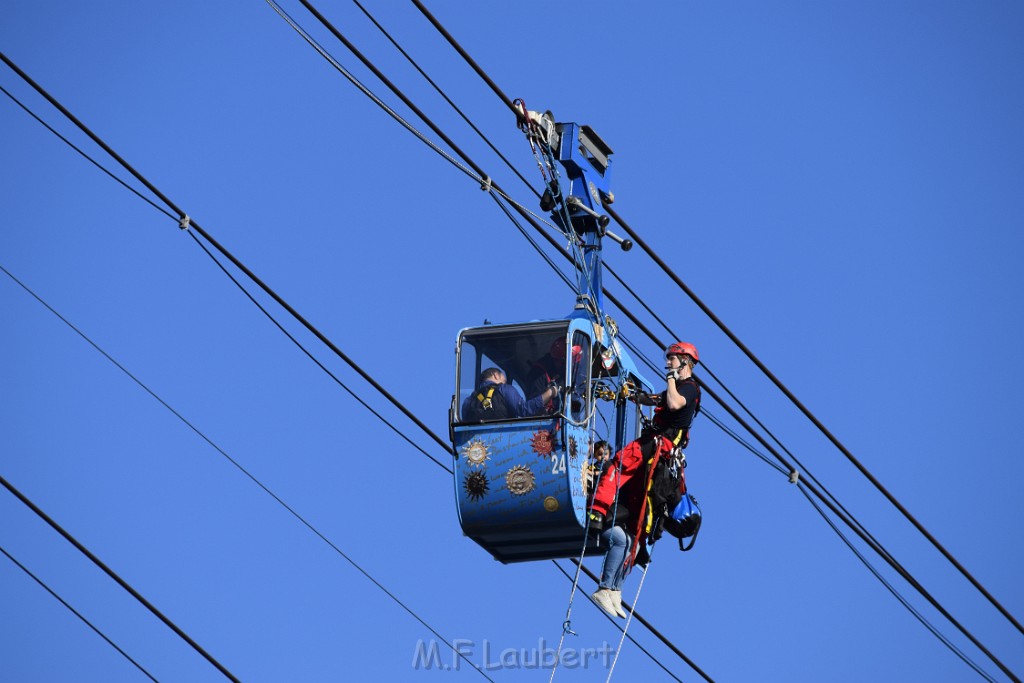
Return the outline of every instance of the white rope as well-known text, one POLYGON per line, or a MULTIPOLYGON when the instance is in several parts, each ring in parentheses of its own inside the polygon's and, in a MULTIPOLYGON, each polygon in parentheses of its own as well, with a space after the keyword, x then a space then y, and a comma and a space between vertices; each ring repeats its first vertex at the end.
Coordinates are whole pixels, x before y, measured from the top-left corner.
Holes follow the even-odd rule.
MULTIPOLYGON (((586 516, 587 521, 584 533, 584 539, 579 558, 576 562, 576 570, 568 602, 565 620, 563 621, 561 634, 556 652, 555 660, 552 667, 549 683, 553 682, 560 659, 561 650, 567 633, 577 635, 571 628, 571 615, 580 575, 589 539, 590 519, 590 512, 593 504, 591 498, 591 504, 588 508, 586 516)), ((592 422, 587 432, 596 436, 596 430, 592 422)), ((591 412, 590 420, 594 419, 595 412, 591 412)))
MULTIPOLYGON (((643 574, 634 599, 625 626, 622 631, 622 635, 605 683, 610 683, 611 679, 629 627, 632 621, 633 613, 639 599, 647 573, 647 567, 642 568, 643 574)), ((647 561, 649 566, 650 560, 647 561)))

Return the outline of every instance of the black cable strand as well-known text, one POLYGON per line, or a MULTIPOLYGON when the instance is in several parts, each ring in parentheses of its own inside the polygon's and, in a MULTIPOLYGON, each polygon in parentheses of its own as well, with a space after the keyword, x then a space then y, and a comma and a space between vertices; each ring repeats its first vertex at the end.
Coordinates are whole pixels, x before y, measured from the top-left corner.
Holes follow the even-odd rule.
MULTIPOLYGON (((550 243, 571 262, 572 262, 572 257, 561 249, 557 242, 545 231, 542 228, 539 224, 538 224, 527 214, 519 207, 517 206, 517 210, 532 224, 534 228, 548 239, 550 243)), ((184 213, 179 210, 175 205, 154 187, 149 184, 145 179, 140 177, 134 170, 129 167, 128 167, 130 171, 140 179, 140 181, 147 185, 151 190, 152 191, 164 200, 170 206, 181 215, 184 216, 184 213)), ((265 291, 267 290, 266 286, 262 284, 262 282, 257 278, 243 265, 239 262, 234 257, 229 254, 225 255, 238 267, 244 272, 252 279, 258 283, 265 291)), ((108 153, 109 154, 121 163, 122 165, 127 166, 126 162, 125 162, 114 152, 100 140, 94 136, 86 129, 86 131, 94 140, 95 141, 103 147, 108 153)), ((81 123, 77 121, 77 119, 61 106, 54 100, 44 93, 43 92, 44 96, 53 104, 59 108, 62 112, 63 113, 76 123, 81 128, 83 127, 81 123)), ((224 249, 214 240, 205 233, 198 225, 193 222, 192 221, 191 226, 191 227, 195 227, 199 233, 209 240, 215 247, 223 253, 224 253, 224 249)), ((297 316, 297 314, 293 312, 289 306, 278 298, 273 292, 269 292, 273 298, 274 296, 275 300, 277 300, 279 304, 280 304, 292 313, 297 316)), ((436 435, 433 435, 433 432, 423 426, 419 421, 414 419, 414 422, 419 426, 427 433, 433 436, 435 436, 435 441, 436 439, 436 435)), ((21 74, 22 74, 22 77, 27 79, 30 83, 31 84, 38 89, 40 88, 37 86, 25 75, 15 66, 14 65, 15 70, 21 74)), ((259 306, 261 310, 264 310, 263 307, 258 304, 244 288, 242 288, 243 290, 250 299, 259 306)), ((495 196, 495 200, 507 214, 507 210, 506 208, 498 198, 499 197, 495 196)), ((449 446, 446 445, 448 444, 443 444, 449 451, 449 452, 454 454, 454 450, 449 446)), ((236 280, 232 277, 231 277, 229 273, 225 270, 225 273, 229 275, 233 282, 234 281, 236 285, 240 286, 236 280)), ((670 645, 677 654, 682 654, 678 649, 673 646, 670 645)), ((322 337, 321 335, 314 331, 314 334, 317 334, 318 338, 321 338, 321 341, 325 341, 322 337)), ((214 259, 221 268, 224 269, 223 265, 222 265, 215 259, 214 259)), ((216 445, 211 442, 210 442, 217 450, 221 450, 220 449, 216 447, 216 445)), ((370 379, 367 380, 372 384, 377 385, 370 379)), ((443 468, 450 472, 452 471, 450 470, 442 465, 441 465, 443 468)), ((304 319, 300 318, 299 316, 300 322, 304 323, 304 319)), ((319 366, 319 362, 314 358, 313 359, 315 363, 316 361, 319 366)), ((556 269, 554 270, 560 274, 562 273, 556 269)), ((211 257, 212 259, 212 254, 210 254, 207 250, 207 252, 211 257)), ((206 438, 204 435, 200 434, 204 439, 206 438)), ((170 409, 174 412, 170 407, 171 406, 166 406, 170 409)), ((5 57, 3 61, 8 61, 5 57)), ((275 319, 274 321, 276 325, 277 324, 278 324, 275 319)), ((646 624, 644 625, 650 628, 650 626, 646 624)), ((331 346, 328 342, 324 342, 326 343, 330 346, 331 346)), ((389 396, 390 395, 385 393, 384 391, 385 395, 389 396)), ((160 400, 159 397, 156 397, 154 393, 154 396, 160 400)), ((193 239, 197 239, 195 237, 193 235, 193 239)), ((114 359, 111 359, 112 361, 116 363, 117 362, 112 360, 114 359)), ((269 493, 273 494, 268 490, 268 494, 269 493)), ((226 454, 225 455, 225 457, 229 457, 226 454)), ((202 246, 201 242, 199 246, 202 246)), ((283 327, 282 329, 281 327, 282 331, 284 331, 283 327)), ((302 351, 305 351, 304 347, 302 351)), ((335 351, 339 353, 341 352, 339 351, 335 351)), ((163 403, 162 399, 160 403, 163 403)), ((204 251, 206 251, 205 248, 204 246, 204 251)), ((1 57, 3 55, 1 54, 0 54, 1 57)), ((682 656, 685 658, 685 655, 682 656)), ((532 244, 532 240, 530 240, 531 242, 532 244)), ((552 267, 554 267, 552 263, 552 267)), ((564 280, 564 276, 563 274, 563 278, 564 280)), ((278 325, 279 327, 280 329, 280 325, 278 325)), ((302 348, 301 346, 300 344, 300 348, 302 348)), ((309 355, 307 351, 307 355, 309 355)), ((165 406, 168 404, 164 404, 165 406)), ((511 216, 508 217, 512 218, 511 216)), ((514 219, 513 222, 515 223, 514 219)), ((290 335, 287 336, 291 337, 290 335)), ((117 366, 121 367, 120 365, 117 366)), ((176 411, 175 414, 177 415, 176 411)), ((184 418, 180 418, 183 419, 184 421, 184 418)), ((207 441, 209 442, 208 438, 207 441)), ((10 273, 7 274, 10 275, 10 273)), ((106 355, 105 352, 104 355, 106 355)), ((121 369, 124 370, 124 368, 121 369)), ((126 369, 125 372, 127 372, 126 369)), ((181 417, 180 414, 179 417, 181 417)), ((195 429, 194 426, 193 429, 195 429)), ((430 457, 429 454, 428 457, 430 457)), ((436 459, 435 462, 437 462, 436 459)), ((330 543, 329 540, 328 543, 330 543)), ((442 640, 444 640, 443 637, 442 640)), ((494 194, 493 192, 492 195, 494 194)), ((362 374, 364 373, 359 373, 362 374)), ((237 467, 237 462, 236 465, 237 467)), ((314 531, 315 533, 315 528, 314 531)), ((198 243, 198 239, 197 242, 198 243)))
MULTIPOLYGON (((357 366, 344 354, 279 297, 246 267, 195 222, 188 219, 187 227, 192 227, 273 298, 323 342, 358 372, 373 386, 401 409, 418 426, 454 455, 454 449, 440 441, 438 437, 402 406, 387 392, 357 366)), ((14 64, 0 52, 0 58, 89 136, 109 154, 182 217, 183 222, 187 215, 136 171, 115 152, 14 64)), ((573 260, 543 228, 518 204, 513 204, 519 213, 562 254, 572 263, 573 260)))
POLYGON ((140 664, 129 655, 83 615, 67 602, 58 594, 0 545, 0 552, 71 612, 146 676, 155 683, 159 683, 155 677, 140 664))
MULTIPOLYGON (((212 244, 224 253, 230 259, 244 271, 242 272, 246 272, 251 275, 249 276, 254 278, 254 281, 266 290, 266 286, 254 276, 249 273, 247 269, 234 258, 230 253, 226 253, 220 245, 203 231, 201 227, 193 223, 193 227, 196 227, 198 232, 211 241, 212 244)), ((560 248, 548 234, 536 223, 530 215, 526 213, 522 207, 516 204, 515 203, 515 208, 523 215, 525 219, 529 222, 543 235, 560 251, 570 260, 572 258, 565 254, 560 248)), ((654 338, 653 334, 633 316, 626 308, 619 303, 615 297, 606 291, 606 295, 608 295, 610 300, 626 313, 631 319, 635 323, 642 329, 650 336, 654 338)), ((447 446, 437 438, 435 434, 421 424, 410 414, 406 413, 410 418, 417 422, 420 427, 430 434, 440 443, 444 446, 447 446)), ((133 169, 129 166, 128 169, 134 173, 143 182, 149 187, 157 194, 163 198, 161 194, 149 185, 147 181, 136 174, 133 169)), ((44 90, 43 94, 55 104, 60 110, 67 112, 59 104, 54 101, 47 95, 46 95, 44 90)), ((328 341, 321 339, 323 341, 331 347, 335 352, 340 354, 341 352, 328 341)), ((378 390, 383 392, 387 396, 391 399, 390 395, 378 386, 378 390)), ((291 309, 288 305, 279 300, 279 304, 280 303, 287 308, 285 309, 291 309)), ((300 315, 299 320, 304 324, 309 325, 300 315)), ((109 148, 106 148, 106 145, 102 143, 102 141, 97 140, 100 145, 109 150, 109 148)), ((4 61, 10 63, 0 52, 0 58, 3 58, 4 61)), ((22 73, 15 65, 11 65, 17 72, 22 73)), ((33 86, 39 88, 29 78, 28 80, 33 86)), ((120 160, 120 157, 113 153, 111 155, 120 160)), ((271 290, 269 293, 277 298, 275 294, 271 290)), ((345 359, 348 363, 347 357, 342 354, 343 359, 345 359)), ((72 120, 73 120, 77 123, 77 119, 71 116, 72 120)), ((376 384, 372 380, 368 379, 372 384, 376 384)), ((91 135, 92 135, 88 129, 84 129, 91 135)), ((184 218, 184 214, 179 211, 179 212, 184 218)), ((167 200, 169 204, 173 206, 173 203, 171 203, 167 200)), ((357 368, 357 372, 362 370, 357 368)), ((402 407, 404 413, 405 412, 404 407, 402 407)), ((315 335, 318 333, 314 331, 315 335)), ((82 127, 80 123, 78 125, 82 127)), ((296 315, 293 311, 293 315, 296 315)), ((28 76, 23 76, 26 78, 28 76)), ((749 425, 747 428, 749 429, 749 425)))
MULTIPOLYGON (((470 157, 459 147, 365 56, 328 20, 307 0, 299 0, 307 9, 329 31, 387 87, 412 111, 427 125, 483 180, 489 183, 489 190, 505 197, 518 213, 551 243, 560 249, 557 243, 527 211, 523 206, 508 199, 509 195, 470 157)), ((296 23, 272 0, 265 0, 329 62, 333 59, 310 39, 296 23)), ((387 112, 413 133, 412 128, 392 111, 387 112)), ((372 100, 376 97, 364 91, 372 100)), ((352 79, 349 75, 342 72, 347 78, 352 79)), ((420 136, 421 141, 428 142, 420 136)), ((380 106, 384 105, 375 99, 380 106)))
MULTIPOLYGON (((824 484, 820 482, 762 421, 746 406, 712 370, 705 361, 701 366, 703 372, 712 378, 728 395, 754 422, 769 437, 793 460, 804 476, 808 477, 820 488, 824 495, 828 496, 864 533, 870 536, 875 540, 873 536, 843 505, 824 484)), ((635 291, 628 286, 620 276, 608 267, 609 271, 615 278, 663 328, 673 338, 680 338, 645 302, 635 291)), ((735 435, 730 433, 732 437, 742 443, 760 457, 764 457, 735 435)), ((717 423, 720 428, 729 433, 724 425, 717 423)), ((654 370, 654 365, 648 359, 647 364, 654 370)), ((659 340, 655 340, 660 346, 664 343, 659 340)))
POLYGON ((522 235, 528 241, 538 254, 564 283, 571 289, 576 290, 569 277, 557 267, 551 258, 531 236, 512 214, 510 210, 502 200, 500 195, 494 193, 490 193, 496 203, 522 235))
POLYGON ((189 234, 196 243, 218 267, 255 306, 296 346, 311 360, 353 398, 398 436, 450 474, 454 474, 453 470, 435 458, 412 440, 359 396, 332 372, 284 327, 227 269, 205 245, 194 235, 189 234))
MULTIPOLYGON (((837 502, 833 502, 807 480, 803 480, 802 483, 840 519, 931 604, 955 627, 1007 674, 1011 679, 1019 683, 1019 679, 1010 671, 948 612, 874 537, 837 502)), ((784 472, 796 472, 791 464, 784 458, 759 434, 748 424, 705 383, 700 378, 695 376, 696 382, 750 434, 762 444, 785 468, 784 472)), ((774 468, 779 469, 750 445, 727 431, 730 435, 774 468)), ((657 345, 663 346, 659 339, 651 338, 657 345)), ((947 639, 939 638, 946 644, 947 639)))
POLYGON ((490 140, 428 75, 419 65, 399 44, 358 0, 352 0, 355 4, 417 71, 459 115, 470 127, 511 170, 525 184, 539 197, 541 195, 509 160, 504 156, 490 140))
MULTIPOLYGON (((194 239, 199 246, 243 293, 305 354, 358 402, 399 436, 451 474, 453 471, 411 440, 395 426, 365 402, 318 360, 279 323, 238 281, 194 235, 190 233, 190 237, 194 239)), ((4 92, 32 117, 100 170, 154 208, 168 217, 174 219, 174 215, 153 202, 126 183, 93 158, 87 154, 50 126, 26 106, 0 86, 0 91, 4 92)), ((1 270, 27 291, 77 332, 82 333, 69 323, 25 285, 0 265, 1 270)), ((106 355, 102 349, 96 348, 106 355)), ((117 363, 108 356, 111 361, 117 363)))
POLYGON ((490 176, 473 162, 469 158, 462 150, 393 83, 367 58, 314 6, 307 0, 298 0, 302 5, 390 90, 419 118, 457 154, 468 163, 473 170, 482 178, 487 178, 490 176))
POLYGON ((4 62, 122 166, 159 198, 174 212, 187 227, 193 229, 283 308, 380 393, 443 448, 451 452, 451 447, 423 423, 400 402, 378 383, 329 339, 265 283, 252 271, 184 212, 179 207, 143 176, 30 77, 0 51, 0 59, 4 62))
POLYGON ((168 217, 176 220, 173 214, 157 204, 110 171, 52 127, 8 91, 0 85, 2 92, 39 123, 100 170, 134 194, 168 217))
MULTIPOLYGON (((806 491, 802 485, 797 485, 801 492, 833 530, 867 568, 912 615, 956 655, 986 679, 992 681, 991 677, 985 672, 932 624, 901 594, 881 574, 856 548, 806 491)), ((706 409, 702 409, 702 413, 706 416, 720 429, 761 460, 784 476, 789 474, 786 470, 759 451, 714 416, 706 409)), ((866 530, 864 530, 874 550, 880 554, 884 552, 883 559, 890 556, 866 530)), ((860 529, 864 529, 857 520, 843 520, 848 526, 853 521, 860 529)), ((836 502, 837 506, 847 516, 851 516, 846 509, 836 502)), ((653 363, 645 358, 648 365, 655 370, 653 363)), ((625 342, 632 348, 632 344, 625 342)))
MULTIPOLYGON (((395 602, 463 659, 479 670, 477 666, 470 661, 446 639, 410 608, 365 570, 338 546, 328 538, 299 513, 189 421, 79 329, 1 265, 0 269, 58 318, 75 332, 174 415, 213 448, 303 525, 330 547, 395 602)), ((442 463, 433 461, 451 473, 442 463)), ((410 441, 412 445, 422 452, 427 453, 410 441)), ((491 679, 481 672, 489 681, 491 679)))
MULTIPOLYGON (((845 513, 845 509, 837 502, 831 503, 818 488, 813 488, 816 494, 849 526, 859 535, 885 560, 895 568, 900 566, 893 556, 850 514, 842 515, 837 507, 845 513)), ((698 377, 697 380, 712 396, 722 406, 750 433, 767 447, 784 465, 787 472, 795 472, 793 466, 775 451, 744 421, 730 408, 725 404, 719 396, 698 377)), ((664 348, 664 343, 623 304, 608 290, 604 289, 605 296, 615 305, 660 348, 664 348)), ((907 572, 900 567, 901 574, 905 579, 928 599, 933 602, 956 627, 967 635, 981 650, 994 659, 990 652, 986 649, 940 606, 931 597, 907 572)), ((572 260, 546 232, 539 230, 568 260, 572 260)), ((996 663, 1005 670, 1001 663, 995 658, 996 663)), ((535 223, 534 228, 540 228, 535 223)), ((749 444, 742 442, 748 448, 749 444)))
MULTIPOLYGON (((366 66, 437 134, 472 168, 482 177, 489 177, 472 160, 441 131, 395 86, 368 60, 321 14, 306 0, 299 1, 366 66)), ((560 251, 568 259, 573 262, 572 258, 562 250, 555 240, 518 204, 513 204, 514 208, 560 251)), ((500 192, 501 188, 496 183, 492 183, 494 188, 500 192)))
MULTIPOLYGON (((523 210, 522 207, 517 204, 512 205, 517 209, 524 218, 529 222, 543 235, 553 244, 564 254, 565 254, 565 252, 561 250, 561 248, 555 243, 553 238, 549 235, 534 221, 532 217, 523 210)), ((606 295, 608 295, 610 300, 614 303, 628 315, 637 325, 646 331, 647 331, 647 333, 653 337, 647 328, 641 324, 639 322, 632 314, 628 312, 628 309, 627 309, 619 303, 616 298, 606 291, 606 295)), ((994 656, 989 653, 987 649, 986 649, 975 639, 970 634, 965 632, 965 635, 969 635, 967 636, 972 639, 972 643, 973 642, 983 651, 991 657, 994 658, 994 656)), ((461 151, 456 148, 452 149, 456 149, 457 153, 459 153, 467 162, 468 163, 476 169, 480 168, 477 166, 467 157, 461 151)), ((965 631, 962 626, 948 615, 948 612, 945 612, 946 616, 959 628, 963 631, 965 631)), ((738 416, 733 413, 734 418, 735 418, 743 424, 748 431, 752 431, 750 427, 746 423, 741 420, 738 419, 738 416)), ((787 466, 790 471, 794 471, 791 465, 783 459, 782 460, 786 466, 787 466)), ((1000 665, 1001 668, 1008 672, 997 659, 995 659, 996 663, 1000 665)), ((304 5, 308 5, 308 3, 304 0, 300 0, 304 5)), ((940 612, 945 610, 941 608, 941 606, 936 603, 935 604, 940 608, 940 612)), ((821 494, 817 492, 817 488, 812 490, 816 491, 816 494, 820 496, 821 494)), ((722 404, 721 399, 716 397, 716 401, 717 399, 722 404)), ((496 184, 495 184, 494 188, 499 189, 496 184)), ((571 259, 572 258, 567 255, 565 256, 571 260, 571 259)), ((776 457, 782 458, 776 453, 776 457)), ((344 39, 343 40, 343 42, 347 42, 344 39)), ((923 588, 919 589, 923 591, 923 588)), ((404 96, 400 96, 404 98, 405 100, 404 96)), ((710 393, 710 387, 709 389, 708 387, 709 391, 710 393)), ((705 386, 707 388, 705 383, 704 387, 705 386)), ((726 405, 727 409, 729 408, 726 405)), ((1011 675, 1012 678, 1012 674, 1008 674, 1011 675)), ((926 596, 929 597, 930 599, 930 596, 926 596)), ((482 172, 481 175, 483 175, 482 172)), ((920 585, 919 583, 918 586, 920 585)), ((1018 679, 1013 679, 1016 680, 1018 679)))
POLYGON ((412 0, 413 3, 436 29, 464 59, 516 116, 518 120, 522 120, 522 113, 513 102, 472 58, 445 28, 419 0, 412 0))
MULTIPOLYGON (((664 644, 668 647, 679 657, 689 665, 697 673, 705 680, 709 683, 714 683, 712 679, 694 662, 681 651, 670 641, 660 633, 657 629, 626 602, 623 600, 623 605, 632 611, 633 616, 664 644)), ((599 578, 588 568, 575 559, 570 559, 573 563, 578 565, 594 582, 599 584, 599 578)))
POLYGON ((995 679, 982 669, 934 626, 895 589, 882 575, 858 550, 821 508, 810 494, 805 490, 803 486, 798 484, 797 488, 842 541, 866 567, 914 617, 964 662, 990 683, 996 683, 995 679))
MULTIPOLYGON (((667 674, 672 678, 680 683, 684 682, 670 670, 650 652, 644 647, 631 635, 626 633, 626 638, 650 659, 658 665, 667 674)), ((600 609, 598 611, 618 630, 622 633, 623 629, 609 614, 600 609)), ((551 560, 558 570, 572 583, 575 579, 555 560, 551 560)), ((634 616, 639 618, 638 614, 634 610, 634 616)))
POLYGON ((1024 635, 1024 627, 968 571, 881 483, 759 359, 672 270, 618 214, 610 205, 604 203, 605 210, 660 267, 719 328, 762 372, 876 488, 980 593, 1024 635))
MULTIPOLYGON (((1011 672, 946 610, 931 595, 895 558, 883 545, 879 542, 842 506, 833 502, 807 480, 801 482, 840 519, 899 574, 912 587, 938 610, 944 617, 997 665, 1013 680, 1019 683, 1019 679, 1011 672)), ((696 382, 749 433, 782 463, 785 472, 796 472, 791 464, 784 458, 759 434, 748 424, 705 383, 700 378, 695 376, 696 382)), ((734 438, 770 465, 777 469, 776 465, 768 461, 751 446, 726 430, 734 438)), ((660 340, 654 339, 655 343, 661 346, 660 340)))
MULTIPOLYGON (((1024 626, 986 589, 967 570, 866 468, 740 340, 631 228, 606 201, 602 200, 605 210, 690 298, 783 393, 903 515, 993 606, 1024 635, 1024 626)), ((509 108, 521 119, 521 115, 515 105, 426 8, 419 0, 412 0, 414 4, 509 108)))
POLYGON ((230 680, 236 683, 240 683, 236 677, 174 623, 161 612, 129 584, 112 570, 82 544, 24 495, 0 474, 0 484, 4 487, 51 527, 56 531, 146 608, 230 680))
MULTIPOLYGON (((840 519, 870 547, 878 554, 923 597, 995 664, 1015 683, 1021 683, 1019 678, 1008 668, 956 619, 889 553, 868 535, 864 533, 854 524, 829 500, 814 486, 809 481, 804 481, 804 486, 828 507, 836 517, 840 519)), ((782 456, 759 434, 754 430, 704 382, 697 378, 698 382, 704 390, 728 412, 730 416, 760 442, 763 447, 791 472, 795 471, 790 463, 782 456)))

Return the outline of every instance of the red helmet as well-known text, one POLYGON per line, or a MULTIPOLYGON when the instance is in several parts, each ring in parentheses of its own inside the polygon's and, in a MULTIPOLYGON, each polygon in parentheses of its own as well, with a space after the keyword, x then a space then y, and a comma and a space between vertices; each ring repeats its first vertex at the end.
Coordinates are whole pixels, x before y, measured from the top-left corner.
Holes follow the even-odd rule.
POLYGON ((668 347, 665 353, 666 357, 670 355, 687 355, 693 358, 694 362, 699 362, 699 355, 695 346, 689 343, 683 342, 677 342, 668 347))
POLYGON ((559 338, 555 339, 550 348, 549 352, 552 357, 557 360, 564 360, 566 357, 566 352, 567 342, 564 336, 559 338))
MULTIPOLYGON (((550 355, 555 359, 560 361, 565 359, 567 354, 567 340, 563 337, 555 340, 550 347, 550 355)), ((575 343, 572 347, 572 356, 574 362, 580 360, 582 353, 582 346, 575 343)))

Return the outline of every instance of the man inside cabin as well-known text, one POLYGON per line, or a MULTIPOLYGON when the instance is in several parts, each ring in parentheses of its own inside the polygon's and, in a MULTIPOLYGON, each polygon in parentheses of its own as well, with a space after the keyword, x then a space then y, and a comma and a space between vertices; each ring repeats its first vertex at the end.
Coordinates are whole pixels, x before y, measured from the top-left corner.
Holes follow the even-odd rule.
POLYGON ((647 484, 657 457, 666 458, 677 448, 685 448, 689 439, 689 428, 700 407, 700 389, 691 372, 699 360, 697 349, 691 343, 677 342, 666 349, 666 389, 659 394, 642 395, 637 399, 643 404, 655 406, 655 413, 650 425, 643 430, 639 438, 625 446, 609 463, 596 488, 589 517, 589 530, 599 533, 603 544, 608 547, 598 591, 591 596, 603 610, 614 616, 626 617, 621 605, 621 586, 630 569, 644 535, 642 525, 646 511, 647 484))
POLYGON ((531 416, 544 414, 546 405, 558 394, 559 386, 552 384, 536 397, 526 400, 517 389, 508 384, 506 374, 498 368, 493 367, 485 370, 481 373, 478 386, 463 402, 461 416, 464 421, 487 421, 531 416))

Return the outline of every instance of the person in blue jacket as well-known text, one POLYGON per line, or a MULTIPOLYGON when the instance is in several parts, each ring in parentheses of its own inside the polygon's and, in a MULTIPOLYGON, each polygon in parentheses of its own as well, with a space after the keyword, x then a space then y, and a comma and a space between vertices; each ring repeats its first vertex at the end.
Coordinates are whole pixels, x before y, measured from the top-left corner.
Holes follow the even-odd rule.
POLYGON ((491 367, 481 373, 478 387, 463 402, 461 414, 463 421, 472 421, 497 420, 537 415, 545 413, 545 405, 549 404, 558 393, 559 387, 553 384, 549 386, 540 394, 529 400, 524 399, 518 390, 508 384, 506 375, 498 368, 491 367))

